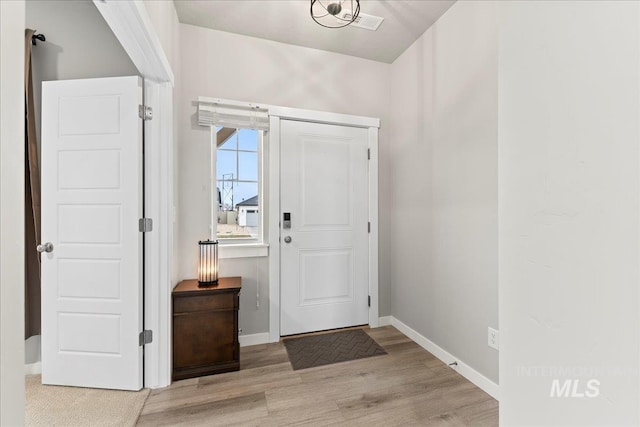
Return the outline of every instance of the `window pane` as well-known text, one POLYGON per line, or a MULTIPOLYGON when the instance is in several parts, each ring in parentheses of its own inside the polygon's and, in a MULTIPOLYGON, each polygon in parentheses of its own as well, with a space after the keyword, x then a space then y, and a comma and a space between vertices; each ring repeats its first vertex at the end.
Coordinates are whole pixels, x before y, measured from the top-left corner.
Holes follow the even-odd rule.
POLYGON ((218 210, 223 211, 233 210, 235 205, 234 198, 234 193, 235 181, 221 181, 219 180, 217 184, 217 189, 220 193, 219 195, 218 210))
POLYGON ((248 181, 258 181, 258 157, 257 153, 242 152, 238 152, 239 160, 239 178, 237 179, 248 181))
POLYGON ((220 199, 218 209, 217 237, 226 239, 243 238, 260 238, 260 209, 258 205, 259 177, 258 171, 259 163, 258 151, 260 131, 240 129, 216 150, 217 181, 216 186, 220 194, 220 199))
MULTIPOLYGON (((253 183, 239 182, 234 184, 234 207, 237 207, 237 204, 248 201, 252 199, 258 195, 258 183, 253 183)), ((257 200, 255 200, 256 204, 257 207, 257 200)))
POLYGON ((237 165, 236 156, 236 151, 217 150, 216 173, 218 180, 227 179, 238 179, 238 173, 236 169, 237 165))
POLYGON ((243 150, 257 151, 258 147, 258 130, 242 129, 238 130, 239 138, 239 142, 238 149, 243 150))
MULTIPOLYGON (((220 149, 228 149, 235 150, 237 147, 237 138, 238 140, 237 132, 235 132, 221 145, 217 147, 220 149)), ((223 137, 227 135, 232 130, 229 128, 219 128, 216 138, 216 145, 217 141, 218 135, 223 135, 223 137)))
MULTIPOLYGON (((259 230, 258 183, 233 182, 232 193, 226 192, 233 195, 233 200, 232 205, 230 199, 224 204, 225 208, 218 213, 217 237, 229 239, 238 238, 254 238, 258 237, 259 230)), ((225 192, 223 190, 223 200, 225 192)))

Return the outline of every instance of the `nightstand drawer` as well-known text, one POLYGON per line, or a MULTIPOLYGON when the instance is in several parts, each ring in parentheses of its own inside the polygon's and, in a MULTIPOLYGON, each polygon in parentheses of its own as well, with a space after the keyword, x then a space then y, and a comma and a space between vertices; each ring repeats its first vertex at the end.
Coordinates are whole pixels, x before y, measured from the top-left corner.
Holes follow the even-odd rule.
POLYGON ((214 295, 182 296, 174 299, 174 313, 183 313, 214 310, 222 310, 227 309, 231 310, 237 307, 236 300, 237 293, 227 292, 229 293, 221 293, 214 295))

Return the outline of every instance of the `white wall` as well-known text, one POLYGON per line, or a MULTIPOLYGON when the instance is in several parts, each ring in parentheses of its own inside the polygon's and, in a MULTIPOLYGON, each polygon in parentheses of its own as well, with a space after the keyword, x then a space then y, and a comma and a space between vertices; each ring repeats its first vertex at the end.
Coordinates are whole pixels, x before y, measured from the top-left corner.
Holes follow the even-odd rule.
POLYGON ((26 26, 46 35, 47 42, 39 42, 33 49, 34 70, 41 81, 131 75, 138 75, 137 70, 91 0, 26 0, 26 26))
POLYGON ((391 230, 391 314, 492 381, 498 383, 498 352, 487 346, 487 326, 498 328, 497 203, 497 34, 495 4, 491 2, 457 2, 435 24, 392 64, 391 85, 391 204, 394 217, 391 230))
POLYGON ((24 424, 24 245, 24 42, 25 5, 23 1, 0 1, 0 103, 0 379, 0 426, 15 426, 24 424))
POLYGON ((638 391, 639 345, 639 169, 640 114, 639 101, 639 4, 635 2, 567 2, 499 2, 500 22, 499 80, 500 254, 500 318, 502 343, 500 365, 501 398, 500 415, 502 425, 637 425, 640 396, 638 391), (583 392, 588 379, 600 380, 600 395, 595 398, 550 398, 552 380, 580 380, 578 392, 583 392))
MULTIPOLYGON (((196 108, 194 104, 198 96, 208 96, 245 101, 382 118, 380 166, 381 201, 380 306, 381 315, 389 314, 389 284, 388 263, 384 262, 388 256, 388 187, 387 183, 389 142, 388 133, 389 65, 347 56, 181 24, 181 64, 183 77, 179 113, 179 205, 178 222, 180 231, 179 256, 181 278, 191 278, 195 276, 197 255, 197 241, 209 235, 210 198, 209 167, 210 134, 208 129, 197 125, 195 118, 196 108)), ((244 334, 268 332, 268 305, 267 258, 252 258, 241 260, 220 260, 222 274, 243 274, 243 291, 241 295, 240 324, 244 334), (260 293, 260 307, 256 309, 257 293, 260 293)))

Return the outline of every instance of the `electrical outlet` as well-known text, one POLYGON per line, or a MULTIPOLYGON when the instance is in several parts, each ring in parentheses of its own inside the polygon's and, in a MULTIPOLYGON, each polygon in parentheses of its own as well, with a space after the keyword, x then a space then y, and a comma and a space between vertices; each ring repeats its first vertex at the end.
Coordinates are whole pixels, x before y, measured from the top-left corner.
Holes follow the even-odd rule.
POLYGON ((497 350, 499 349, 499 331, 490 327, 488 329, 488 346, 493 348, 497 350))

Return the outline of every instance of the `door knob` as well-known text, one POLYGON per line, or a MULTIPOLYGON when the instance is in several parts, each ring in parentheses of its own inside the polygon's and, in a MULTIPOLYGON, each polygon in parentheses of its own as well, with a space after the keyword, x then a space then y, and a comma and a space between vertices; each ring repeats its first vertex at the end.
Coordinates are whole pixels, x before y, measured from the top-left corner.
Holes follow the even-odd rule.
POLYGON ((50 253, 51 252, 53 251, 53 245, 51 242, 47 242, 47 243, 37 245, 37 248, 36 248, 39 253, 46 252, 50 253))
POLYGON ((292 240, 293 239, 289 236, 285 236, 284 241, 286 243, 290 243, 292 240))

